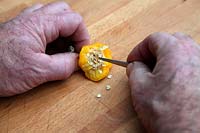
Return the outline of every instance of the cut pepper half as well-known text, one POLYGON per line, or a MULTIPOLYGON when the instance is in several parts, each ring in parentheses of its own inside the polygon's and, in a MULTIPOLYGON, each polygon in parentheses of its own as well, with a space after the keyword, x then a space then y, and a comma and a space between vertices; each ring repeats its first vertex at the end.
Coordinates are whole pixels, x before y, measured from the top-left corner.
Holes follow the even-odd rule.
POLYGON ((105 58, 112 59, 111 52, 108 48, 108 46, 100 43, 93 43, 95 44, 83 46, 79 56, 79 65, 81 69, 85 72, 85 76, 89 79, 93 81, 98 81, 104 78, 108 75, 110 70, 112 66, 112 64, 101 60, 100 61, 99 57, 103 57, 105 58))

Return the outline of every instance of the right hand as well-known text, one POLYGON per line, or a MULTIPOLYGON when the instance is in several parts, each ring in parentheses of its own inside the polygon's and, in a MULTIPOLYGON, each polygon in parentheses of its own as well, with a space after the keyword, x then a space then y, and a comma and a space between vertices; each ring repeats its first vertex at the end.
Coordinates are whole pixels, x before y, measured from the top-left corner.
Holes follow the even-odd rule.
POLYGON ((139 117, 144 125, 148 131, 153 132, 160 132, 164 133, 181 132, 179 133, 188 132, 196 132, 196 133, 200 131, 200 46, 196 43, 188 36, 181 33, 176 33, 172 35, 165 33, 154 33, 148 37, 133 49, 129 55, 127 61, 135 61, 129 65, 127 69, 127 73, 132 92, 133 103, 136 111, 139 117))

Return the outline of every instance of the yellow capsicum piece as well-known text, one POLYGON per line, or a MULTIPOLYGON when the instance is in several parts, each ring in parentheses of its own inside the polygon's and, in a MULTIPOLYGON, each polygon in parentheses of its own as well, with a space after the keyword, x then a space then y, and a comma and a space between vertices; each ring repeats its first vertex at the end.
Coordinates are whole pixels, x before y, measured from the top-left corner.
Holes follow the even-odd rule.
POLYGON ((108 46, 100 43, 94 43, 94 44, 83 46, 80 53, 79 58, 79 65, 81 69, 85 72, 85 76, 89 79, 93 81, 98 81, 104 78, 108 75, 110 70, 112 66, 112 64, 101 60, 100 61, 99 57, 103 57, 105 58, 112 59, 111 52, 108 48, 108 46))

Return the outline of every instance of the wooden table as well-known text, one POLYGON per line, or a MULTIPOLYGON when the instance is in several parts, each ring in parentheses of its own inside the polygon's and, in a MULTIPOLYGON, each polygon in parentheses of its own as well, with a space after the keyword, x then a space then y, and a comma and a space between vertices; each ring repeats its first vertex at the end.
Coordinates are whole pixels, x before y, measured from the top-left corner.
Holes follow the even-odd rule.
MULTIPOLYGON (((140 133, 144 132, 143 128, 138 120, 131 103, 130 91, 127 80, 125 69, 114 65, 110 73, 113 75, 113 79, 105 79, 98 83, 86 80, 81 72, 77 72, 67 80, 48 83, 42 85, 24 94, 13 97, 0 99, 0 132, 17 132, 21 133, 34 132, 78 132, 82 133, 87 132, 99 132, 103 133, 120 132, 140 133), (112 87, 110 91, 106 91, 105 86, 109 83, 112 87), (102 98, 98 99, 96 97, 97 92, 102 94, 102 98)), ((66 0, 72 7, 75 10, 83 16, 91 36, 91 41, 94 42, 98 41, 109 45, 113 53, 113 58, 118 59, 125 60, 128 54, 134 46, 152 32, 164 31, 173 33, 177 31, 184 32, 191 35, 196 41, 200 41, 200 1, 198 0, 109 0, 66 0)), ((0 0, 0 22, 5 21, 15 16, 24 8, 38 2, 46 3, 50 0, 0 0)))

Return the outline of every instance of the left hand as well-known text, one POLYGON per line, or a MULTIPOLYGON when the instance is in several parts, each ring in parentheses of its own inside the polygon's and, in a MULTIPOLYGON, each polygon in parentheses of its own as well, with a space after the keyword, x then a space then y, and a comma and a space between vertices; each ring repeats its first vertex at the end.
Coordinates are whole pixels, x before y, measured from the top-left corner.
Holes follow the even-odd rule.
POLYGON ((60 80, 65 79, 71 75, 77 68, 77 59, 78 55, 74 53, 62 53, 51 55, 45 54, 46 46, 50 43, 55 40, 60 36, 66 38, 70 38, 74 44, 77 53, 79 52, 82 46, 89 43, 89 36, 83 21, 82 17, 78 14, 72 11, 68 5, 64 2, 56 2, 44 6, 39 4, 32 7, 24 10, 20 15, 13 19, 7 22, 0 25, 0 90, 0 96, 9 96, 25 92, 45 82, 55 80, 60 80))

